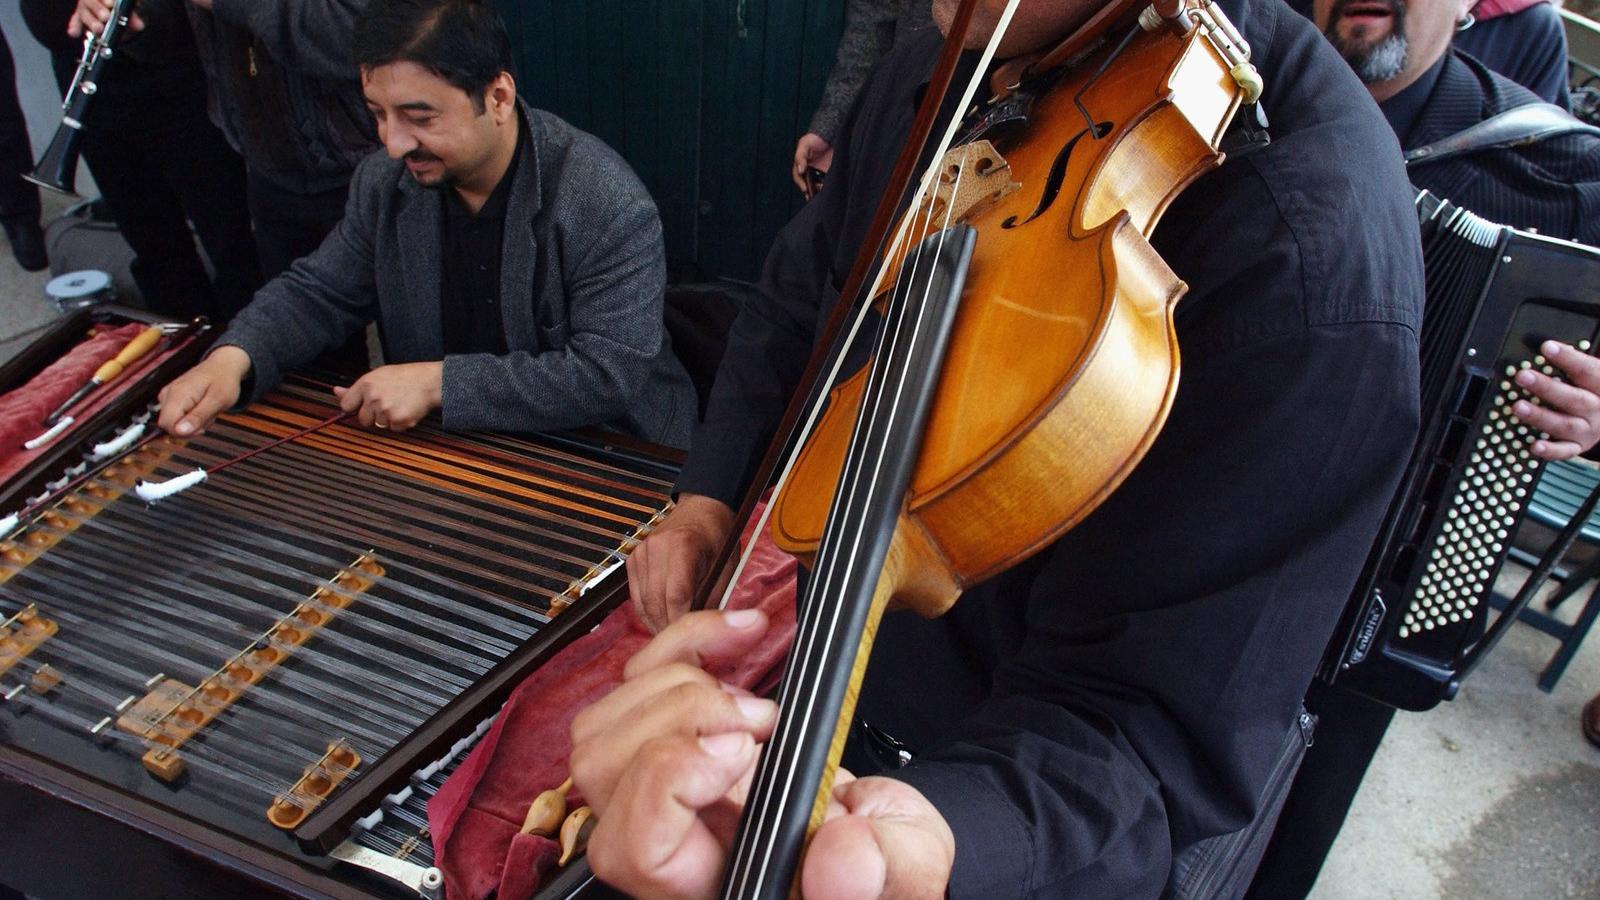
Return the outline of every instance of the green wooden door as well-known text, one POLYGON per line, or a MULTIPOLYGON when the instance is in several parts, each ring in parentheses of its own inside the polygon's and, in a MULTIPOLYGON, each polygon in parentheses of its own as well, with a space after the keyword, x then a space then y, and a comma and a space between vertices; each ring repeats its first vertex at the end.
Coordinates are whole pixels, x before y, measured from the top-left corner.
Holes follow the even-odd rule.
POLYGON ((843 18, 844 0, 501 0, 500 8, 513 38, 520 92, 531 104, 551 111, 608 142, 628 160, 654 196, 662 215, 670 261, 694 263, 711 275, 754 279, 775 233, 802 203, 788 176, 793 145, 809 121, 832 63, 843 18))

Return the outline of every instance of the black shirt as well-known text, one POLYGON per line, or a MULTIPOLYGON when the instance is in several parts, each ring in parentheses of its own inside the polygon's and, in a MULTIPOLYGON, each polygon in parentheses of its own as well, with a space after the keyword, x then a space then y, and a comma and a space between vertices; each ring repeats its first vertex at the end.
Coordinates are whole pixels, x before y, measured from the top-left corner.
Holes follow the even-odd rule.
POLYGON ((503 176, 478 212, 474 215, 454 189, 443 190, 445 213, 442 219, 444 269, 441 281, 441 318, 444 355, 483 353, 499 355, 508 352, 499 300, 505 216, 511 189, 526 135, 519 115, 518 145, 503 176))
MULTIPOLYGON (((1166 885, 1173 856, 1206 837, 1237 831, 1251 821, 1314 668, 1353 585, 1414 438, 1417 418, 1417 329, 1422 295, 1420 242, 1395 138, 1362 85, 1312 25, 1275 0, 1223 0, 1222 6, 1255 50, 1274 140, 1199 179, 1171 205, 1152 242, 1190 289, 1176 315, 1184 370, 1169 419, 1143 462, 1095 513, 1053 546, 1009 574, 972 589, 940 620, 891 613, 880 630, 859 702, 862 718, 913 745, 919 758, 893 775, 919 788, 949 821, 957 841, 951 896, 1157 896, 1166 885)), ((832 304, 914 113, 914 99, 937 51, 937 34, 899 47, 881 65, 837 143, 828 185, 779 235, 758 286, 767 302, 749 305, 739 320, 677 488, 735 501, 801 370, 816 327, 832 304)))

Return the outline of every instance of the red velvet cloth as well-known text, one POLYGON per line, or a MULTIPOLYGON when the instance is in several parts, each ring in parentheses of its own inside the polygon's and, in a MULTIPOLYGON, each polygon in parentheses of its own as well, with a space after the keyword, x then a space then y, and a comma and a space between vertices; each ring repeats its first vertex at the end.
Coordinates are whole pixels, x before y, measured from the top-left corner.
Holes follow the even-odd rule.
POLYGON ((1472 14, 1478 21, 1482 21, 1519 12, 1541 3, 1549 2, 1547 0, 1481 0, 1472 8, 1472 14))
MULTIPOLYGON (((22 445, 44 432, 43 419, 91 378, 100 365, 111 359, 146 326, 140 323, 131 323, 115 328, 100 329, 20 387, 0 397, 0 481, 4 481, 22 469, 50 445, 29 452, 22 445)), ((80 421, 111 394, 103 388, 68 413, 80 421)), ((143 360, 155 359, 156 354, 148 354, 143 360)))
MULTIPOLYGON (((428 804, 428 819, 439 867, 444 871, 450 900, 480 900, 494 893, 501 900, 519 900, 532 895, 554 868, 559 851, 555 840, 519 834, 530 803, 540 792, 559 786, 567 777, 571 718, 620 683, 624 664, 651 636, 626 604, 590 633, 572 643, 518 687, 489 731, 428 804)), ((795 560, 775 547, 764 531, 729 608, 762 608, 775 625, 758 651, 711 673, 727 682, 753 689, 773 682, 794 635, 795 560)), ((583 804, 576 789, 569 794, 569 810, 583 804)))

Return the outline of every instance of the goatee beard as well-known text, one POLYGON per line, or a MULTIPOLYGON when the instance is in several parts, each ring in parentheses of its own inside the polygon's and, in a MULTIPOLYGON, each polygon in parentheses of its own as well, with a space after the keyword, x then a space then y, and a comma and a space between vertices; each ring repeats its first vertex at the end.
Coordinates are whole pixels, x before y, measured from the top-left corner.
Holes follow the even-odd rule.
MULTIPOLYGON (((1389 34, 1375 43, 1365 40, 1365 27, 1357 27, 1348 39, 1342 36, 1337 27, 1345 8, 1356 0, 1337 0, 1331 9, 1325 36, 1365 84, 1375 84, 1395 78, 1405 69, 1409 48, 1404 29, 1405 3, 1401 0, 1389 0, 1392 28, 1389 34)), ((1369 4, 1372 0, 1358 0, 1369 4)))
POLYGON ((429 190, 438 190, 453 189, 459 185, 459 179, 451 172, 446 170, 442 176, 436 180, 430 181, 424 181, 417 179, 418 185, 429 190))
POLYGON ((442 175, 435 181, 424 181, 413 173, 412 177, 422 187, 433 190, 440 190, 456 187, 460 181, 457 175, 444 165, 438 157, 431 154, 421 154, 414 151, 403 158, 408 162, 441 162, 442 175))

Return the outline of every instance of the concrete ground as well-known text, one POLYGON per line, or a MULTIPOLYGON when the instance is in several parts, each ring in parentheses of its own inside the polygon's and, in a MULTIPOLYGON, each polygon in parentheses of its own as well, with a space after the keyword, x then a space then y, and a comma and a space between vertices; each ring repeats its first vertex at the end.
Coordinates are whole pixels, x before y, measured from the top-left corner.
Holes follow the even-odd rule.
MULTIPOLYGON (((10 359, 40 327, 56 319, 61 314, 46 298, 44 287, 51 277, 49 270, 35 273, 24 272, 17 264, 4 240, 0 237, 0 363, 10 359)), ((58 215, 66 208, 69 199, 45 192, 42 199, 46 222, 58 215)))
MULTIPOLYGON (((49 143, 60 123, 61 98, 49 66, 48 53, 34 39, 22 21, 19 4, 12 2, 0 2, 0 30, 11 49, 16 70, 16 87, 26 120, 35 158, 49 143)), ((17 266, 8 246, 0 237, 0 363, 10 358, 34 328, 53 319, 58 313, 45 299, 43 287, 50 277, 50 272, 27 273, 17 266)), ((59 216, 72 199, 41 190, 45 223, 59 216)), ((95 194, 94 181, 81 163, 74 183, 82 193, 95 194)))
MULTIPOLYGON (((1584 740, 1578 728, 1579 709, 1600 690, 1600 638, 1589 639, 1551 695, 1538 690, 1537 678, 1556 647, 1555 640, 1519 624, 1463 686, 1457 699, 1426 713, 1401 713, 1395 718, 1312 894, 1313 900, 1375 900, 1379 898, 1600 898, 1600 752, 1584 740)), ((1501 593, 1513 595, 1526 569, 1502 576, 1501 593)), ((1562 605, 1561 614, 1570 619, 1586 591, 1562 605)))

